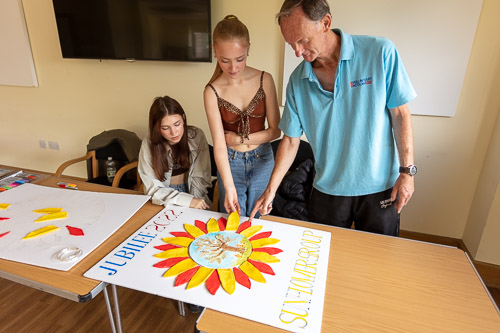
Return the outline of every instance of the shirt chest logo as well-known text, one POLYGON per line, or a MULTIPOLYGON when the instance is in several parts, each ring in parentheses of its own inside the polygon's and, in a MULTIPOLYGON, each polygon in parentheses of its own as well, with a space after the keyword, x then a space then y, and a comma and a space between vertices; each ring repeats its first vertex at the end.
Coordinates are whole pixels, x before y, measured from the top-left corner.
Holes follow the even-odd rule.
POLYGON ((370 84, 372 84, 372 77, 368 77, 364 78, 353 81, 350 82, 350 86, 351 88, 355 88, 370 84))

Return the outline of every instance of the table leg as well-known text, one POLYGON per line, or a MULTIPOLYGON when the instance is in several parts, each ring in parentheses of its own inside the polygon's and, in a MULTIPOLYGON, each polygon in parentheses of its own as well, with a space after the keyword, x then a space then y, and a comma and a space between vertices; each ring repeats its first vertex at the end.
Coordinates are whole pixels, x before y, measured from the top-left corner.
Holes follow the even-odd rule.
POLYGON ((121 317, 120 312, 118 296, 116 285, 114 285, 112 284, 111 286, 113 294, 114 305, 115 311, 115 320, 117 328, 118 333, 122 333, 121 317))
POLYGON ((110 323, 112 332, 115 333, 116 333, 116 329, 114 320, 113 313, 110 303, 109 295, 107 290, 107 286, 105 286, 103 290, 107 309, 110 323))

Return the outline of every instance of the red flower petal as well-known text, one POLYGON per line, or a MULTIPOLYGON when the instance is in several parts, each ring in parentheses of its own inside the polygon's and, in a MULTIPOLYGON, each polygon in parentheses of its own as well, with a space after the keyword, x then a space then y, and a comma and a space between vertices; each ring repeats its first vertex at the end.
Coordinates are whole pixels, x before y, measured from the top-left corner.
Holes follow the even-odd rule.
POLYGON ((218 219, 218 223, 220 231, 224 231, 227 224, 227 220, 225 218, 221 217, 218 219))
POLYGON ((278 248, 270 247, 262 247, 260 248, 254 248, 253 251, 258 252, 265 252, 271 255, 277 254, 282 252, 284 251, 278 248))
POLYGON ((76 227, 72 227, 67 225, 66 226, 70 234, 74 236, 84 236, 84 233, 82 229, 76 227))
POLYGON ((197 267, 192 268, 178 275, 175 282, 174 286, 178 286, 183 284, 189 281, 194 275, 200 267, 201 266, 197 266, 197 267))
POLYGON ((219 276, 217 272, 217 270, 214 270, 212 274, 210 276, 206 281, 206 286, 209 292, 213 295, 215 295, 217 291, 220 286, 221 285, 219 276))
POLYGON ((159 268, 167 268, 171 267, 179 262, 184 260, 188 258, 189 257, 173 257, 175 258, 170 258, 159 262, 152 266, 159 268))
POLYGON ((244 230, 250 227, 251 226, 251 222, 249 221, 247 221, 239 225, 238 230, 237 228, 237 233, 241 233, 244 230))
POLYGON ((1 238, 6 235, 10 233, 10 231, 7 231, 7 232, 0 234, 0 238, 1 238))
POLYGON ((275 275, 275 274, 272 268, 268 265, 262 262, 260 262, 248 259, 247 261, 256 267, 260 272, 265 273, 271 275, 275 275))
POLYGON ((172 249, 180 247, 175 245, 169 244, 162 244, 164 245, 155 246, 154 248, 162 251, 166 251, 172 249))
POLYGON ((237 267, 233 267, 233 271, 235 276, 236 283, 237 282, 241 285, 248 288, 249 289, 251 289, 251 282, 248 276, 244 273, 238 268, 237 267))
POLYGON ((176 237, 185 237, 189 238, 194 239, 194 237, 188 233, 186 232, 171 232, 169 233, 176 237))
POLYGON ((270 232, 265 232, 259 233, 255 235, 250 238, 249 237, 249 241, 255 240, 263 238, 265 238, 269 237, 272 233, 272 231, 268 231, 270 232))
POLYGON ((11 219, 8 217, 0 217, 0 221, 5 220, 11 219))
POLYGON ((199 220, 195 220, 195 226, 199 228, 201 230, 206 234, 208 233, 206 225, 206 223, 199 220))

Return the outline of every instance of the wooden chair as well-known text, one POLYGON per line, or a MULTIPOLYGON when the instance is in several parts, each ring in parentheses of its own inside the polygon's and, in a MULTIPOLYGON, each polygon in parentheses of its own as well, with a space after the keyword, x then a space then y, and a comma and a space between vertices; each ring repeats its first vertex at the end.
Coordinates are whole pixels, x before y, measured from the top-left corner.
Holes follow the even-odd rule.
MULTIPOLYGON (((81 162, 90 160, 91 170, 90 177, 88 177, 87 181, 92 181, 92 179, 97 179, 99 176, 98 167, 98 163, 95 150, 90 150, 86 155, 73 159, 67 161, 61 164, 55 172, 55 176, 61 177, 65 169, 71 165, 81 162)), ((130 170, 138 167, 138 163, 136 160, 125 165, 118 170, 117 171, 111 186, 115 187, 119 187, 120 182, 123 176, 130 170)), ((140 191, 142 188, 142 182, 140 176, 136 172, 137 182, 133 189, 140 191)))

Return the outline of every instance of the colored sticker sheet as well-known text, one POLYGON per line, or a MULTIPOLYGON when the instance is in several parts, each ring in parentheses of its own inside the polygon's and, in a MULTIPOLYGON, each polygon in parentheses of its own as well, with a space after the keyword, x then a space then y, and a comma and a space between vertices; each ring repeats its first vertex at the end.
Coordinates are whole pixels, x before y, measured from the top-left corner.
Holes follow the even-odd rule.
POLYGON ((125 287, 202 306, 294 332, 320 332, 321 328, 330 246, 330 233, 315 229, 313 223, 309 229, 255 218, 251 223, 244 217, 174 206, 168 206, 84 274, 87 277, 125 287))
POLYGON ((123 194, 101 193, 78 190, 70 191, 27 183, 4 192, 0 194, 2 204, 8 204, 7 208, 0 211, 0 217, 9 219, 0 221, 0 258, 53 269, 67 271, 97 247, 119 228, 139 209, 148 201, 149 196, 123 194), (82 253, 71 260, 61 260, 67 258, 60 255, 70 250, 82 253))

